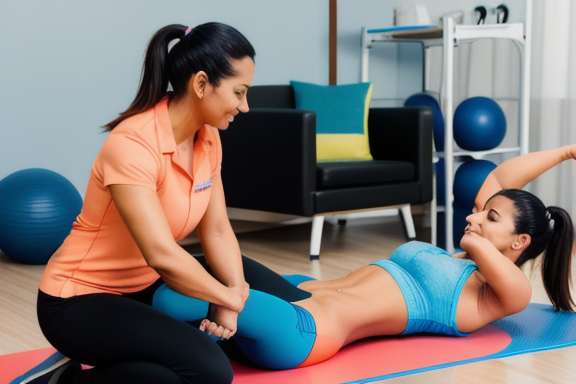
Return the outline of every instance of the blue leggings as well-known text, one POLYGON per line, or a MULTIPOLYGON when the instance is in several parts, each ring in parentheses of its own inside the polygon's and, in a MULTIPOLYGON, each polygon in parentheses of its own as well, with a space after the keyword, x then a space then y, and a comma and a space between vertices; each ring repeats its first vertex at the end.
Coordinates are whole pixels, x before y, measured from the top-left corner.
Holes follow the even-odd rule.
MULTIPOLYGON (((275 369, 288 369, 296 367, 306 359, 313 347, 316 335, 316 329, 314 320, 309 312, 299 307, 277 297, 263 292, 251 289, 243 311, 238 316, 238 330, 234 337, 243 353, 253 362, 264 367, 275 369)), ((196 321, 207 317, 209 303, 177 293, 164 284, 156 292, 153 299, 153 307, 174 318, 184 321, 196 321)), ((294 283, 301 280, 297 277, 292 277, 287 280, 294 283)))

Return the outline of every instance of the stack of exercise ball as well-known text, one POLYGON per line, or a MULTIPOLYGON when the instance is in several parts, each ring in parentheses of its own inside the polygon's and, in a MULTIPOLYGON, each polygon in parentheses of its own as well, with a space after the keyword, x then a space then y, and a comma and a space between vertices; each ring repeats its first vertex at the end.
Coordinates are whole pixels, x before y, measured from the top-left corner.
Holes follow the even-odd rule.
MULTIPOLYGON (((494 100, 486 97, 472 97, 463 101, 455 110, 453 121, 453 131, 454 141, 460 149, 470 152, 472 156, 466 156, 463 162, 458 166, 453 179, 453 229, 454 245, 457 249, 466 225, 466 218, 473 210, 475 197, 487 176, 497 165, 487 160, 475 160, 472 152, 485 151, 493 149, 500 145, 506 134, 506 120, 504 112, 494 100)), ((404 106, 423 106, 431 108, 433 112, 434 143, 436 151, 440 152, 444 151, 444 119, 438 102, 431 93, 424 92, 412 95, 405 101, 404 106)), ((441 157, 435 165, 437 206, 445 206, 445 159, 441 157)), ((444 212, 439 212, 437 223, 437 244, 445 248, 445 227, 444 212)))
MULTIPOLYGON (((499 146, 506 135, 506 117, 499 105, 492 99, 485 97, 473 97, 465 100, 456 108, 453 121, 453 129, 454 139, 459 148, 470 152, 491 150, 499 146)), ((487 160, 477 160, 470 158, 457 168, 454 178, 453 188, 454 228, 453 232, 455 248, 459 246, 460 240, 464 233, 464 229, 467 224, 466 218, 473 210, 476 196, 489 173, 496 168, 496 164, 487 160)))
POLYGON ((34 168, 18 171, 0 180, 0 249, 12 259, 18 262, 29 264, 45 264, 53 253, 61 244, 70 231, 73 223, 80 212, 83 203, 81 195, 69 180, 57 173, 46 169, 34 168))

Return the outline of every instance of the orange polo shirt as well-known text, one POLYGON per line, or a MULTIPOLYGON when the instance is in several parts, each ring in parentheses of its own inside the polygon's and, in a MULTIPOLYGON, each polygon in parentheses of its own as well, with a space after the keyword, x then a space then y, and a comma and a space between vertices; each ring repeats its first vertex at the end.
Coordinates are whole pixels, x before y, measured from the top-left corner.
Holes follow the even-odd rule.
POLYGON ((220 171, 222 151, 218 132, 216 128, 205 126, 197 133, 197 137, 176 145, 168 113, 167 98, 150 110, 125 120, 110 133, 93 164, 82 210, 72 227, 70 234, 49 261, 40 284, 40 290, 50 295, 63 298, 92 293, 130 293, 146 288, 159 278, 157 272, 148 265, 114 205, 108 186, 114 184, 138 185, 156 191, 176 242, 194 230, 206 211, 212 191, 212 182, 220 171))

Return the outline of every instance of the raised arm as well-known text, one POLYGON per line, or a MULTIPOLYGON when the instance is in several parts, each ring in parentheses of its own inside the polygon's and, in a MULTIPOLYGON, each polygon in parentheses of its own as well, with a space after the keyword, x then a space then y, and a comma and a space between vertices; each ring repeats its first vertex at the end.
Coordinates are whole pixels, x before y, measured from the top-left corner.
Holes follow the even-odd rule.
POLYGON ((482 186, 476 197, 474 211, 480 211, 484 206, 487 200, 495 193, 503 189, 520 189, 540 175, 562 162, 569 159, 576 159, 576 144, 572 144, 548 150, 530 153, 507 160, 501 164, 489 174, 482 186))

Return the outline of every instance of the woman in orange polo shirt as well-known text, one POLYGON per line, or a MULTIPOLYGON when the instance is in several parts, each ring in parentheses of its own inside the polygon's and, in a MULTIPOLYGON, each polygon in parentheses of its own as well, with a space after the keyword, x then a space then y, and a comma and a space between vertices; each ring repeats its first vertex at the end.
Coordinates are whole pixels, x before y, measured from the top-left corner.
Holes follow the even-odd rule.
POLYGON ((246 95, 254 74, 254 49, 245 37, 232 27, 216 23, 207 23, 191 29, 181 25, 170 25, 159 30, 152 38, 147 50, 141 83, 135 99, 128 109, 106 126, 109 134, 93 165, 82 210, 66 240, 50 259, 40 285, 38 301, 38 317, 41 328, 49 342, 59 351, 38 368, 40 375, 26 374, 16 382, 35 383, 229 383, 232 379, 232 369, 226 356, 211 338, 196 328, 167 316, 150 307, 152 295, 162 283, 185 295, 211 302, 209 317, 214 323, 211 334, 228 339, 235 333, 237 316, 248 296, 248 286, 245 281, 240 250, 227 215, 220 172, 222 154, 218 129, 226 129, 238 113, 248 111, 246 95), (210 272, 176 243, 193 231, 197 230, 210 272), (89 370, 80 370, 80 363, 94 366, 89 370))

